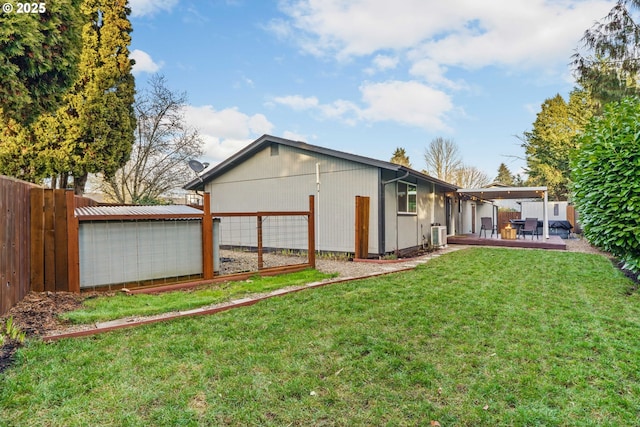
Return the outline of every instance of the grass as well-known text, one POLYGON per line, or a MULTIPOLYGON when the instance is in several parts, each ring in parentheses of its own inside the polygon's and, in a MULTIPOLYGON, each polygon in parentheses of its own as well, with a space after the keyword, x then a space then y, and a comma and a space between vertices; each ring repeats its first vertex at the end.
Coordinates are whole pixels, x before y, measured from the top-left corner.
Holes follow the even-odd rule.
POLYGON ((216 285, 211 285, 188 291, 167 292, 158 294, 139 294, 135 295, 119 294, 115 296, 101 297, 85 300, 83 304, 85 308, 63 314, 62 318, 76 324, 107 321, 132 316, 146 316, 181 310, 187 310, 231 300, 245 295, 263 293, 290 286, 297 286, 333 277, 337 275, 322 273, 311 268, 303 271, 276 276, 254 277, 248 280, 226 282, 216 285))
POLYGON ((17 364, 0 377, 0 405, 3 409, 0 425, 268 425, 428 425, 434 420, 444 426, 608 426, 637 425, 640 418, 640 296, 627 293, 632 284, 605 259, 597 255, 545 251, 477 248, 452 252, 412 271, 320 288, 265 301, 250 307, 213 316, 184 319, 80 339, 63 340, 49 345, 34 340, 18 351, 17 364))

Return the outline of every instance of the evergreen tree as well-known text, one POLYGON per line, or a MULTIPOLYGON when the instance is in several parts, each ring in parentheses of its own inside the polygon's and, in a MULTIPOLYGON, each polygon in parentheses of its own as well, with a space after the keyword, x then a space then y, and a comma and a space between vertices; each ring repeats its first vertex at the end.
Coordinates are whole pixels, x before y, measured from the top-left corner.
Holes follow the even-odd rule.
POLYGON ((498 183, 503 184, 509 186, 513 186, 515 183, 515 179, 511 172, 505 163, 500 163, 498 170, 498 174, 495 180, 498 183))
POLYGON ((108 178, 127 162, 134 140, 135 118, 133 109, 134 97, 134 79, 131 73, 133 62, 129 57, 130 33, 132 29, 128 17, 130 10, 126 0, 85 0, 81 9, 85 19, 82 35, 82 52, 78 70, 78 77, 69 93, 65 97, 65 103, 57 112, 55 120, 48 119, 48 140, 55 143, 49 147, 47 158, 49 167, 55 175, 72 172, 75 192, 80 195, 84 190, 88 173, 101 173, 108 178))
POLYGON ((618 100, 625 96, 639 94, 638 77, 640 70, 640 58, 638 54, 640 43, 640 28, 631 11, 640 7, 640 0, 618 0, 608 15, 585 31, 582 44, 588 52, 577 51, 573 56, 573 63, 577 80, 599 103, 600 109, 609 102, 618 100))
POLYGON ((75 79, 81 44, 81 34, 80 0, 57 0, 35 4, 40 8, 36 14, 6 13, 0 12, 0 98, 2 102, 0 106, 0 123, 5 129, 4 136, 15 136, 15 124, 27 125, 36 119, 41 113, 54 110, 59 104, 64 93, 75 79), (10 118, 15 121, 9 123, 10 118))
POLYGON ((408 168, 412 168, 409 158, 406 153, 405 149, 403 148, 398 147, 394 152, 392 157, 390 161, 393 163, 408 167, 408 168))
POLYGON ((568 104, 559 94, 552 98, 545 100, 533 126, 533 130, 525 133, 522 139, 525 150, 529 178, 528 185, 547 185, 550 198, 558 200, 567 200, 569 193, 570 168, 569 159, 570 153, 577 148, 577 137, 582 131, 595 110, 594 105, 587 93, 582 90, 573 90, 570 95, 568 104))

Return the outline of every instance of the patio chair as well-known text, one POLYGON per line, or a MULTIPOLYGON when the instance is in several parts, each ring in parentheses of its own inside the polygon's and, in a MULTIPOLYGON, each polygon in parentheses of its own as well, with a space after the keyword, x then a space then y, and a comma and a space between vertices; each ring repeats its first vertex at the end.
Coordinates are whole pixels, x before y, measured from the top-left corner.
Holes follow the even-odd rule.
POLYGON ((491 237, 493 237, 494 232, 495 232, 497 236, 497 229, 494 225, 492 221, 492 218, 488 217, 481 217, 481 226, 479 236, 480 238, 483 230, 485 233, 485 239, 487 230, 491 230, 491 237))
POLYGON ((520 228, 520 234, 524 237, 526 233, 530 233, 532 237, 532 241, 535 234, 537 240, 538 238, 539 240, 538 225, 538 219, 536 218, 526 218, 523 227, 520 228))

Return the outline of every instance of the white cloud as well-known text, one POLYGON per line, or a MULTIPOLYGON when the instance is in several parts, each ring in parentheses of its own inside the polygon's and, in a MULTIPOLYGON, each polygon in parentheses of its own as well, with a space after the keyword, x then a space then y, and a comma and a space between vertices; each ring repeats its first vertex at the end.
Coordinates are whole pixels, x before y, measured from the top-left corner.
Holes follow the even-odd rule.
POLYGON ((221 110, 217 110, 212 106, 207 105, 203 106, 185 106, 185 119, 187 123, 197 129, 205 142, 205 157, 212 163, 217 163, 227 158, 263 134, 271 133, 274 127, 264 115, 260 114, 248 115, 239 111, 235 108, 228 108, 221 110))
POLYGON ((136 49, 131 52, 129 57, 135 61, 132 71, 133 74, 148 73, 155 73, 161 68, 163 64, 154 62, 149 54, 139 49, 136 49))
POLYGON ((318 112, 323 119, 338 120, 350 125, 355 125, 361 122, 372 122, 391 121, 404 125, 419 127, 430 130, 443 130, 448 129, 444 122, 446 114, 454 108, 449 96, 443 92, 416 81, 388 81, 380 83, 366 83, 360 86, 362 101, 361 105, 351 101, 340 99, 329 103, 321 104, 316 97, 305 98, 298 95, 294 95, 276 98, 276 102, 297 110, 309 110, 318 112))
POLYGON ((430 130, 446 130, 447 127, 444 122, 445 116, 453 107, 450 97, 445 93, 415 81, 390 81, 381 83, 368 83, 360 87, 363 100, 368 106, 360 112, 363 117, 371 121, 394 121, 402 124, 419 127, 430 130))
POLYGON ((612 5, 608 0, 493 0, 489 2, 470 0, 427 1, 423 0, 354 0, 347 2, 340 0, 293 0, 282 3, 281 9, 290 19, 272 23, 272 28, 279 30, 279 36, 296 40, 304 50, 317 55, 334 55, 338 60, 350 57, 372 55, 385 49, 408 53, 412 61, 431 59, 442 65, 452 65, 464 67, 481 67, 489 65, 509 65, 545 67, 553 65, 566 67, 569 57, 585 30, 608 12, 612 5))
POLYGON ((289 95, 291 96, 277 97, 273 99, 275 103, 288 106, 293 109, 298 111, 310 109, 318 106, 318 99, 315 97, 305 97, 298 95, 289 95))
POLYGON ((378 55, 373 59, 373 63, 377 69, 381 70, 394 69, 398 65, 399 59, 398 57, 394 57, 385 55, 378 55))
POLYGON ((152 15, 158 12, 163 11, 170 11, 178 2, 178 0, 130 0, 129 3, 132 11, 131 14, 132 17, 138 17, 148 15, 152 15))
POLYGON ((297 141, 309 142, 309 138, 304 135, 291 131, 285 131, 283 134, 283 138, 292 140, 297 141))
POLYGON ((435 86, 458 90, 466 87, 467 85, 463 82, 455 82, 447 78, 446 75, 448 68, 430 59, 425 59, 416 61, 410 68, 409 73, 414 76, 420 78, 424 81, 435 86))

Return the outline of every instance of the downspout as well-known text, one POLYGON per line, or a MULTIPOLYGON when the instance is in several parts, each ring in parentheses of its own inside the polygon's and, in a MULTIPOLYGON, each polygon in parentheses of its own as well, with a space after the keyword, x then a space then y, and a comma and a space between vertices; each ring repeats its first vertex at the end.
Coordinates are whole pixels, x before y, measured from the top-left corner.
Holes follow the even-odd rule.
MULTIPOLYGON (((390 180, 384 181, 382 181, 382 187, 384 193, 384 189, 387 184, 394 183, 405 178, 409 176, 409 171, 406 171, 404 175, 399 177, 394 178, 390 180)), ((399 240, 398 222, 397 207, 396 208, 396 213, 395 217, 396 221, 395 229, 396 241, 395 249, 398 250, 399 240)), ((397 188, 396 190, 396 204, 397 202, 397 188)), ((387 248, 383 248, 383 253, 384 251, 387 248)))
POLYGON ((409 176, 409 171, 406 171, 406 172, 403 176, 399 177, 386 181, 382 181, 382 184, 385 185, 404 179, 409 176))
POLYGON ((316 166, 316 185, 317 199, 316 220, 316 252, 320 252, 320 206, 320 164, 318 161, 315 166, 316 166))
POLYGON ((378 199, 378 254, 383 256, 386 242, 385 243, 386 224, 385 226, 386 212, 386 207, 385 209, 386 202, 385 191, 385 187, 382 181, 382 169, 378 168, 378 192, 379 190, 378 199))

